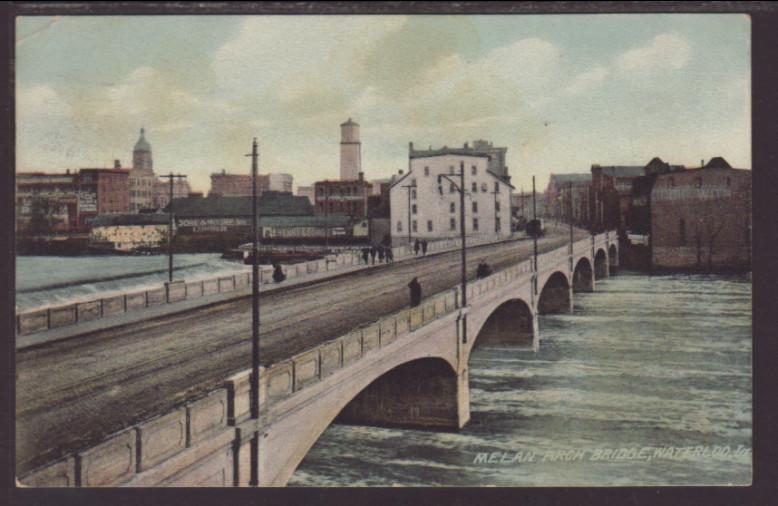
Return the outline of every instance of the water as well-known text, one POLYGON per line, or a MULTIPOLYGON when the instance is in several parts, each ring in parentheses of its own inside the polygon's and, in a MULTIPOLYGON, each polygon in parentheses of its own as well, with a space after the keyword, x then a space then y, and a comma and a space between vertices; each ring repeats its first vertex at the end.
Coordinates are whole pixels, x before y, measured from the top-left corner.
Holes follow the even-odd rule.
POLYGON ((538 354, 506 347, 479 347, 470 361, 471 421, 459 433, 448 433, 335 425, 327 429, 291 478, 290 486, 632 486, 749 484, 751 480, 751 285, 744 278, 716 276, 672 276, 652 277, 624 274, 598 283, 596 293, 575 295, 575 314, 540 317, 541 344, 538 354), (569 460, 549 460, 561 450, 569 460), (604 450, 621 453, 604 458, 604 450))
MULTIPOLYGON (((37 256, 16 256, 16 300, 17 310, 26 310, 47 305, 62 304, 95 298, 119 291, 129 291, 157 287, 168 279, 168 257, 164 255, 147 256, 94 256, 72 257, 37 256), (107 279, 120 276, 120 279, 107 279)), ((219 254, 179 254, 174 257, 174 278, 187 280, 210 277, 250 269, 238 262, 221 259, 219 254)))

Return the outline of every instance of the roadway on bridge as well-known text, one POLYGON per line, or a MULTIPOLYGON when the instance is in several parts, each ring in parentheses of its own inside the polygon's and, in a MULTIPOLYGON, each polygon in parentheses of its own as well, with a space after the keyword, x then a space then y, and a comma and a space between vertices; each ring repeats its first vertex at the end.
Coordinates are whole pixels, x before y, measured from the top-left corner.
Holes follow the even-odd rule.
MULTIPOLYGON (((165 413, 189 399, 217 387, 230 375, 250 367, 250 336, 251 298, 239 299, 114 329, 109 329, 17 352, 16 447, 17 475, 100 441, 109 435, 155 415, 165 413)), ((370 269, 305 286, 263 294, 261 301, 261 361, 263 365, 273 364, 409 305, 407 282, 417 275, 425 297, 458 285, 460 278, 460 251, 454 251, 370 269)), ((497 271, 531 257, 532 241, 524 240, 468 249, 468 276, 474 278, 477 263, 483 258, 497 271)), ((560 247, 569 241, 568 230, 559 228, 538 242, 540 253, 560 247)), ((585 237, 588 233, 576 230, 575 240, 585 237)))

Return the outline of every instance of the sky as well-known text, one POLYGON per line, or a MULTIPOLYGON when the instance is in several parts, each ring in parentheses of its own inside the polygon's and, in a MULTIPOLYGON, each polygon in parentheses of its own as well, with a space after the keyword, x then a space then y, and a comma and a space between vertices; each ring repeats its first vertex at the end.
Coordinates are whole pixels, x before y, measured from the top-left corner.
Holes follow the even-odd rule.
POLYGON ((507 163, 516 190, 530 189, 533 174, 543 189, 550 173, 589 172, 591 164, 645 164, 656 155, 671 163, 698 166, 700 160, 722 155, 735 167, 751 168, 750 83, 750 18, 739 14, 592 15, 387 16, 185 16, 17 17, 16 52, 16 171, 61 171, 74 168, 112 166, 115 158, 128 168, 141 126, 152 147, 155 172, 184 172, 195 190, 207 191, 213 171, 249 173, 252 138, 259 138, 261 172, 287 172, 301 185, 339 177, 340 124, 350 117, 361 125, 362 165, 366 179, 385 178, 408 166, 408 142, 418 147, 458 146, 482 138, 508 148, 507 163))

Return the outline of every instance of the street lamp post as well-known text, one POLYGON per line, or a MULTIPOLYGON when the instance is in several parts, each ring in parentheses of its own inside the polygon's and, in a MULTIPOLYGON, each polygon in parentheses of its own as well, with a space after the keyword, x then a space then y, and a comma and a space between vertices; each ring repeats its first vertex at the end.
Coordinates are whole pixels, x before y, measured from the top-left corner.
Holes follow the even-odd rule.
MULTIPOLYGON (((462 308, 467 308, 467 284, 466 261, 465 205, 465 189, 464 176, 465 172, 464 165, 464 161, 460 162, 459 184, 444 174, 438 174, 439 193, 443 194, 441 183, 443 178, 447 179, 455 188, 459 192, 460 198, 460 225, 461 247, 461 280, 462 302, 462 308)), ((467 318, 465 313, 462 320, 463 335, 462 342, 467 344, 467 318)))
POLYGON ((539 231, 539 227, 537 222, 536 207, 535 175, 532 176, 532 192, 533 214, 533 248, 534 270, 535 274, 533 283, 535 296, 538 292, 537 274, 538 272, 538 257, 537 236, 539 231))

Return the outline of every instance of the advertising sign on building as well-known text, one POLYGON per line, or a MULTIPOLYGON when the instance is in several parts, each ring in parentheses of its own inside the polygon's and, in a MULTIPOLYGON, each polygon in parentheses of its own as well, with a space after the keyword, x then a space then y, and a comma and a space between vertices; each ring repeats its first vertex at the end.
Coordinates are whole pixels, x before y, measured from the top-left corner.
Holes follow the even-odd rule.
POLYGON ((87 212, 87 213, 92 212, 97 213, 97 195, 95 191, 86 190, 82 189, 78 194, 78 208, 80 213, 87 212))

